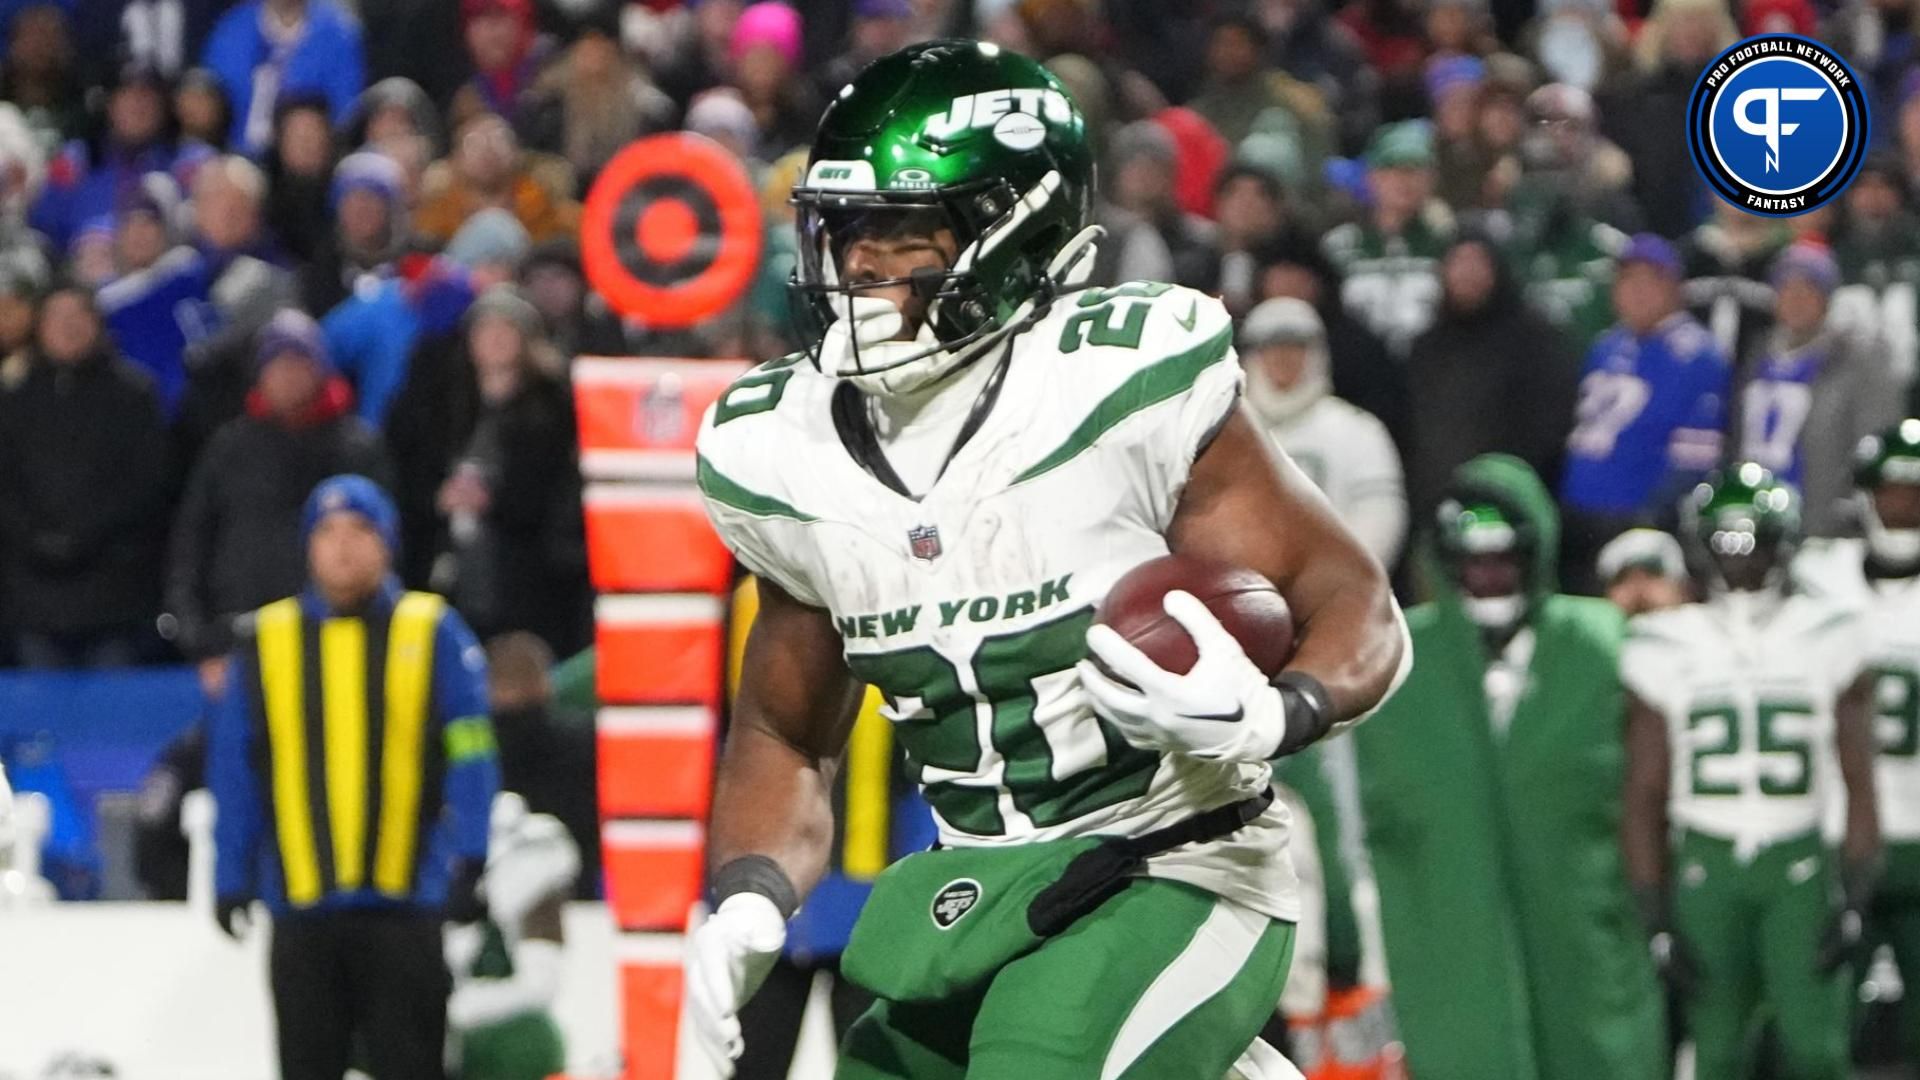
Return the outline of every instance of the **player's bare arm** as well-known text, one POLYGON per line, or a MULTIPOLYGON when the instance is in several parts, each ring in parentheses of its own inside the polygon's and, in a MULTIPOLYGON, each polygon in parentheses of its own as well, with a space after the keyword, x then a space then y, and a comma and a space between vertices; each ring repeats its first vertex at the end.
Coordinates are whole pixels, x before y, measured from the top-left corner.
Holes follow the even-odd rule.
POLYGON ((1881 843, 1875 788, 1875 746, 1872 725, 1874 674, 1866 673, 1851 685, 1835 706, 1835 740, 1838 765, 1847 793, 1847 807, 1842 848, 1843 863, 1849 874, 1870 873, 1880 857, 1881 843))
POLYGON ((834 770, 847 742, 862 688, 847 671, 841 652, 841 640, 827 612, 801 604, 772 582, 758 581, 760 607, 747 641, 742 676, 717 774, 709 842, 710 864, 716 871, 743 856, 758 855, 773 859, 802 897, 817 883, 825 868, 833 833, 830 797, 834 770))
POLYGON ((1299 631, 1297 650, 1287 669, 1314 677, 1327 691, 1332 723, 1360 715, 1377 705, 1390 689, 1406 648, 1386 572, 1352 533, 1338 521, 1325 498, 1293 463, 1280 455, 1238 406, 1195 462, 1167 539, 1173 551, 1257 570, 1275 582, 1295 616, 1299 631))
POLYGON ((1667 812, 1670 776, 1670 748, 1663 716, 1636 695, 1628 693, 1625 727, 1627 760, 1621 824, 1623 858, 1630 885, 1639 896, 1655 894, 1664 887, 1668 837, 1667 812))

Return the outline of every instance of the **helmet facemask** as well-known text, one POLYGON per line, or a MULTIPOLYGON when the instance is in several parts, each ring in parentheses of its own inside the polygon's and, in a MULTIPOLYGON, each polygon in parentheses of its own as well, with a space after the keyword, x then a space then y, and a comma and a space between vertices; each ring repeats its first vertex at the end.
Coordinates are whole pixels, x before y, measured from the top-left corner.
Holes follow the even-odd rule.
POLYGON ((1735 466, 1728 474, 1702 484, 1685 504, 1688 537, 1708 588, 1718 594, 1778 593, 1784 589, 1801 537, 1799 502, 1792 489, 1776 482, 1768 471, 1750 462, 1735 466))
POLYGON ((1097 228, 1064 237, 1056 216, 1039 214, 1051 200, 1063 197, 1058 173, 1049 173, 1029 191, 1017 194, 1004 180, 988 180, 923 192, 865 192, 802 187, 794 190, 800 254, 790 293, 817 368, 828 374, 848 378, 866 393, 907 394, 941 380, 1029 323, 1054 295, 1088 276, 1097 228), (948 266, 917 268, 905 276, 849 280, 845 257, 852 243, 862 239, 898 240, 937 237, 949 233, 955 254, 948 266), (1047 265, 1036 265, 1029 253, 1037 250, 1058 252, 1047 265), (885 293, 909 290, 904 309, 885 293))
POLYGON ((1438 546, 1445 568, 1458 589, 1469 620, 1489 634, 1507 635, 1518 629, 1530 609, 1530 576, 1535 542, 1532 530, 1525 525, 1524 518, 1490 501, 1456 498, 1443 502, 1438 511, 1438 546))

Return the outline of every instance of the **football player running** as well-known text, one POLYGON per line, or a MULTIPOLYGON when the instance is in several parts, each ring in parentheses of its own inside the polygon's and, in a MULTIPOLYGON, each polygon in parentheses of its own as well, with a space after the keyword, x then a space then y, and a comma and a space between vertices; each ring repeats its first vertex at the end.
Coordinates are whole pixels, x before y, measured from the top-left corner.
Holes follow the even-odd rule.
POLYGON ((1847 1068, 1849 981, 1838 974, 1857 946, 1880 855, 1868 710, 1872 679, 1864 674, 1858 608, 1787 588, 1789 564, 1800 539, 1798 496, 1759 465, 1743 462, 1699 485, 1683 506, 1683 522, 1709 598, 1634 618, 1621 656, 1622 678, 1629 690, 1627 788, 1622 827, 1626 866, 1662 972, 1679 997, 1702 1080, 1736 1080, 1749 1074, 1760 1019, 1770 1015, 1777 1038, 1776 1072, 1785 1077, 1845 1080, 1847 1068), (1837 876, 1821 831, 1827 779, 1836 766, 1845 788, 1845 827, 1837 876))
MULTIPOLYGON (((1835 539, 1810 548, 1796 563, 1796 576, 1806 589, 1857 603, 1866 609, 1864 632, 1869 668, 1874 681, 1873 714, 1876 748, 1875 783, 1881 828, 1886 840, 1885 868, 1870 908, 1869 934, 1890 944, 1905 987, 1920 988, 1920 419, 1910 418, 1859 445, 1855 463, 1856 499, 1865 539, 1835 539)), ((1908 1066, 1920 1064, 1920 991, 1901 995, 1901 1023, 1908 1066)))
POLYGON ((864 683, 876 686, 939 825, 941 848, 900 861, 878 881, 845 957, 845 970, 881 998, 846 1037, 838 1077, 1221 1078, 1255 1042, 1283 987, 1297 908, 1284 809, 1271 803, 1268 764, 1365 715, 1388 694, 1411 657, 1384 571, 1244 413, 1228 315, 1215 299, 1161 282, 1086 289, 1097 231, 1088 224, 1094 170, 1083 117, 1057 81, 1036 63, 986 44, 940 40, 875 61, 828 108, 795 201, 801 245, 794 296, 825 327, 805 352, 763 364, 737 381, 710 410, 698 438, 698 478, 711 518, 762 590, 718 774, 708 841, 715 912, 690 938, 686 980, 693 1040, 727 1073, 742 1045, 737 1013, 780 952, 786 921, 821 874, 832 832, 830 782, 864 683), (1296 655, 1271 682, 1199 601, 1175 591, 1165 605, 1200 647, 1191 672, 1167 672, 1093 620, 1094 605, 1127 569, 1170 551, 1254 569, 1276 582, 1300 626, 1296 655))

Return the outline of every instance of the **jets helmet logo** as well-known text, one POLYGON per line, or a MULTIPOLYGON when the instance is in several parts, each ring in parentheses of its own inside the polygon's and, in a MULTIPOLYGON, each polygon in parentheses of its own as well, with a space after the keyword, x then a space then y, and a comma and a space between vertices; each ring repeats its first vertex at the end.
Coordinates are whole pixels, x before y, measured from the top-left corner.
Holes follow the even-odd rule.
POLYGON ((997 137, 1014 149, 1031 149, 1044 140, 1045 129, 1040 120, 1057 125, 1072 126, 1076 119, 1072 104, 1060 91, 1049 88, 1022 88, 979 92, 954 98, 945 112, 932 115, 925 122, 923 135, 936 140, 948 140, 975 129, 992 129, 997 137))
POLYGON ((949 929, 976 906, 981 896, 981 886, 974 879, 962 878, 949 883, 935 895, 931 909, 931 915, 936 926, 943 930, 949 929))

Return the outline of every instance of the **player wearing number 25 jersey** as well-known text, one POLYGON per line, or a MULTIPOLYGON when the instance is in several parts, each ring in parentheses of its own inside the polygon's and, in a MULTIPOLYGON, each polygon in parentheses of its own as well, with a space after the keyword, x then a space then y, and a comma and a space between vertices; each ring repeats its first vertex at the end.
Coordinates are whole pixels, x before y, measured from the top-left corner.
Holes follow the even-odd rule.
POLYGON ((1664 975, 1680 995, 1702 1079, 1748 1076, 1752 1037, 1762 1012, 1774 1018, 1782 1075, 1841 1080, 1847 1075, 1847 979, 1838 972, 1854 955, 1879 853, 1864 661, 1858 608, 1787 589, 1787 567, 1799 539, 1798 496, 1756 463, 1743 463, 1701 485, 1684 505, 1685 533, 1710 590, 1708 600, 1635 618, 1620 662, 1629 693, 1629 765, 1623 834, 1628 872, 1664 975), (1834 764, 1845 786, 1846 825, 1837 887, 1820 827, 1834 764))
MULTIPOLYGON (((1876 748, 1875 784, 1882 832, 1886 840, 1886 869, 1870 910, 1870 935, 1891 944, 1904 986, 1920 986, 1920 419, 1909 419, 1862 441, 1855 455, 1856 504, 1866 538, 1828 541, 1811 547, 1796 561, 1795 573, 1806 591, 1861 605, 1865 610, 1861 635, 1874 685, 1872 709, 1876 748)), ((1907 1064, 1920 1064, 1920 992, 1900 998, 1907 1064)))
POLYGON ((829 106, 796 199, 801 247, 795 296, 822 328, 805 352, 756 367, 715 402, 698 437, 698 480, 715 528, 762 585, 716 786, 709 847, 716 912, 691 937, 686 983, 695 1043, 725 1072, 742 1047, 738 1013, 779 951, 786 919, 820 875, 831 831, 830 782, 861 683, 879 688, 909 764, 937 817, 943 847, 903 858, 877 880, 842 967, 881 999, 849 1032, 837 1072, 841 1080, 890 1078, 1267 1076, 1255 1037, 1280 997, 1297 913, 1284 810, 1269 804, 1270 763, 1373 709, 1410 659, 1383 571, 1243 412, 1229 320, 1216 300, 1162 283, 1085 288, 1098 230, 1088 226, 1092 163, 1079 110, 1043 67, 990 45, 945 40, 911 47, 874 63, 829 106), (1256 569, 1276 582, 1304 631, 1291 662, 1272 682, 1197 600, 1176 591, 1167 609, 1195 638, 1201 657, 1190 673, 1169 673, 1094 620, 1094 605, 1127 569, 1170 551, 1256 569))

